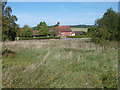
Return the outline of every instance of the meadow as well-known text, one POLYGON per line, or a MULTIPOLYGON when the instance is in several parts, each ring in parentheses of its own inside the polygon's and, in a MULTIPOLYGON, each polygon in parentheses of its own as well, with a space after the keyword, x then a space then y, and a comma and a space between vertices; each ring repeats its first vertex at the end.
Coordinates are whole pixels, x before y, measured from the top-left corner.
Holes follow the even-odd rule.
POLYGON ((5 42, 3 42, 3 51, 8 50, 15 53, 11 53, 5 54, 4 53, 2 62, 3 66, 2 71, 3 69, 2 80, 3 78, 2 84, 4 88, 116 88, 118 79, 117 77, 118 71, 117 66, 118 68, 117 62, 118 64, 118 53, 117 42, 106 42, 104 49, 101 45, 92 43, 88 40, 74 39, 76 40, 25 40, 10 42, 11 41, 5 42))
POLYGON ((74 31, 82 31, 87 32, 88 28, 71 28, 73 32, 74 31))

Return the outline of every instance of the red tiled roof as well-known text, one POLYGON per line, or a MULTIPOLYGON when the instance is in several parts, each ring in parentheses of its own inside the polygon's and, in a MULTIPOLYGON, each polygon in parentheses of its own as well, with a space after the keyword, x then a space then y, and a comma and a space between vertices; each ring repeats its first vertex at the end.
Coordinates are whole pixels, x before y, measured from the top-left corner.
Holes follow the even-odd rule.
POLYGON ((56 26, 55 28, 61 31, 62 32, 72 32, 71 27, 69 26, 56 26))
POLYGON ((38 30, 34 30, 32 31, 33 35, 37 35, 35 36, 39 35, 39 31, 38 30))

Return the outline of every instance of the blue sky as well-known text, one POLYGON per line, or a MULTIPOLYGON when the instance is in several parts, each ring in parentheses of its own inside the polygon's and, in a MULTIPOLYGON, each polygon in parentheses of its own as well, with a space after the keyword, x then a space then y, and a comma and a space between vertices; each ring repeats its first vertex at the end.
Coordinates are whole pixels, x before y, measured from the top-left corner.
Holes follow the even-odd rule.
POLYGON ((44 21, 49 25, 53 25, 57 23, 55 22, 60 22, 61 25, 76 25, 80 24, 93 25, 96 19, 101 18, 105 11, 109 8, 113 8, 113 10, 117 12, 118 10, 118 3, 116 2, 10 2, 6 5, 9 6, 11 6, 13 11, 13 15, 16 15, 18 17, 18 21, 17 22, 21 27, 25 25, 26 24, 32 27, 37 25, 39 22, 44 21))

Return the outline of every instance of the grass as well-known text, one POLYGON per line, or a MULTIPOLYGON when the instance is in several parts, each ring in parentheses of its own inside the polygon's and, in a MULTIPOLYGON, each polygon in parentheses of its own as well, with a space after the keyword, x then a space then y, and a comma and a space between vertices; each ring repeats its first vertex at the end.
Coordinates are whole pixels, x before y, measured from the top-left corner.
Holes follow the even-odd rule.
POLYGON ((116 88, 117 86, 117 57, 118 55, 117 46, 116 42, 109 42, 106 48, 104 49, 103 50, 101 46, 88 41, 80 40, 82 39, 79 39, 75 40, 32 40, 8 42, 3 42, 3 50, 8 49, 15 52, 17 56, 11 57, 13 56, 3 57, 3 87, 8 88, 116 88))
MULTIPOLYGON (((2 43, 0 41, 0 88, 2 88, 2 54, 1 56, 2 50, 2 43)), ((1 32, 0 31, 0 33, 1 33, 1 32)))
POLYGON ((87 29, 89 28, 71 28, 73 32, 74 31, 82 31, 87 32, 87 29))

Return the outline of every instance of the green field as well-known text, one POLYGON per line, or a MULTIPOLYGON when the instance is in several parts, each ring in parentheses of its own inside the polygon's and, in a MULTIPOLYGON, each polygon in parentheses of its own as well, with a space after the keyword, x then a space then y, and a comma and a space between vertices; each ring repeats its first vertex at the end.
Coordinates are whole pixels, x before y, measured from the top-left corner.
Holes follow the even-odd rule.
POLYGON ((3 76, 2 74, 3 82, 3 87, 8 88, 116 88, 117 86, 117 72, 118 52, 117 43, 115 42, 109 42, 105 44, 105 49, 101 46, 88 41, 78 39, 74 40, 32 40, 8 42, 3 42, 3 50, 7 49, 13 52, 14 52, 14 54, 10 53, 3 55, 3 62, 2 60, 3 66, 3 76))
POLYGON ((73 32, 74 31, 82 31, 87 32, 88 28, 71 28, 73 32))

